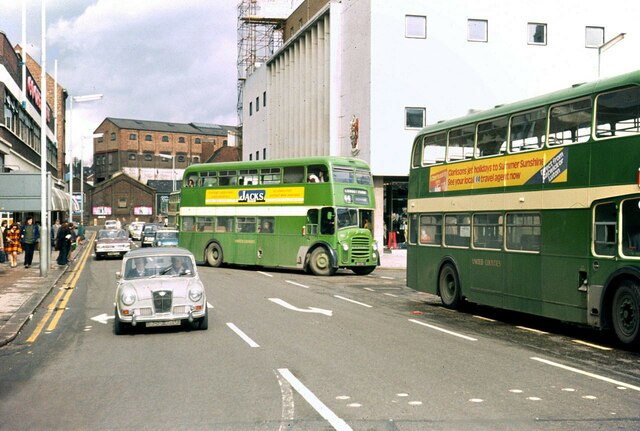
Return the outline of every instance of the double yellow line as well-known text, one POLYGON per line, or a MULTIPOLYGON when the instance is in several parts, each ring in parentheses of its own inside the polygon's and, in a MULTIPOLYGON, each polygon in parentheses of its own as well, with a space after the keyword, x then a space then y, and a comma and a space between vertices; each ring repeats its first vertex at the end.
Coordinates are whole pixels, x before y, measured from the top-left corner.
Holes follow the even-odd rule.
POLYGON ((89 255, 91 254, 93 242, 95 238, 95 233, 93 233, 90 240, 85 243, 84 249, 80 258, 52 301, 47 307, 47 311, 31 335, 27 340, 28 343, 33 343, 41 333, 48 321, 50 325, 45 329, 49 332, 55 330, 62 315, 81 275, 89 255))

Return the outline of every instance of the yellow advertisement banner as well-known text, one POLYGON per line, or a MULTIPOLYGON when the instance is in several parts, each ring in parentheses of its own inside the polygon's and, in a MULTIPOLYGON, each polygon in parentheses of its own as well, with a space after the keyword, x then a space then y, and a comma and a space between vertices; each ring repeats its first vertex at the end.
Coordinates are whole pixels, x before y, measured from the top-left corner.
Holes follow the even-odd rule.
POLYGON ((556 149, 520 154, 482 160, 482 159, 442 166, 433 166, 430 171, 429 191, 433 192, 465 190, 498 187, 506 187, 533 184, 566 182, 568 175, 568 151, 566 147, 556 149))
POLYGON ((276 188, 228 189, 210 189, 206 190, 205 199, 205 204, 209 205, 266 204, 278 204, 282 205, 289 204, 304 204, 304 187, 276 187, 276 188))

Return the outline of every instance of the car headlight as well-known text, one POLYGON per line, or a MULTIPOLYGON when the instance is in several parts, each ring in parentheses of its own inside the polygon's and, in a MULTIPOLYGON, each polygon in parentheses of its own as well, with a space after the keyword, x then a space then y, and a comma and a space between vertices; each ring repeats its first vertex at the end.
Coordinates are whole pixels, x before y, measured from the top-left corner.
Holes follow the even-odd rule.
POLYGON ((188 295, 190 300, 194 302, 196 302, 202 299, 204 291, 203 290, 201 286, 194 286, 189 289, 189 291, 188 295))
POLYGON ((343 242, 345 243, 342 243, 342 247, 345 252, 347 252, 349 249, 349 244, 347 242, 343 242))
POLYGON ((122 303, 127 306, 130 306, 135 303, 136 299, 137 299, 136 295, 135 290, 131 289, 132 288, 127 288, 122 291, 121 298, 122 303))

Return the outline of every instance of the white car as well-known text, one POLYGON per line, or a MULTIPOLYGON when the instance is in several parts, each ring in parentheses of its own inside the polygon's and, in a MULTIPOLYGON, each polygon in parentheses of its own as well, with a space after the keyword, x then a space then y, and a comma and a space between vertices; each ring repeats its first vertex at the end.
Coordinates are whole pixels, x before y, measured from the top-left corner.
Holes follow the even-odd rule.
POLYGON ((208 326, 208 318, 207 301, 204 287, 197 273, 195 259, 192 253, 185 249, 172 247, 170 248, 147 248, 134 250, 126 254, 123 259, 121 269, 116 275, 118 281, 115 298, 115 308, 114 331, 116 335, 124 334, 137 325, 147 327, 157 327, 185 325, 193 329, 207 330, 208 326))
POLYGON ((117 229, 117 221, 115 220, 106 220, 104 225, 105 229, 117 229))
POLYGON ((129 236, 135 240, 141 240, 142 230, 145 223, 143 222, 131 222, 128 226, 129 236))

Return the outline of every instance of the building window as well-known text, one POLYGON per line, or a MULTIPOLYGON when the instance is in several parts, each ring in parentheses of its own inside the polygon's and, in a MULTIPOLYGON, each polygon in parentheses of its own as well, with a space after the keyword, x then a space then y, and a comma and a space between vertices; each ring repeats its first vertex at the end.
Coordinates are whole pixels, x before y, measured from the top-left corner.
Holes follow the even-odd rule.
POLYGON ((169 142, 169 137, 167 135, 163 135, 162 138, 162 142, 169 142))
POLYGON ((116 133, 114 132, 112 132, 110 136, 110 140, 113 141, 117 140, 116 139, 116 133))
POLYGON ((251 154, 249 154, 249 161, 252 161, 253 159, 253 155, 251 154))
POLYGON ((263 94, 263 107, 266 107, 266 97, 267 99, 266 91, 264 91, 263 94))
POLYGON ((178 142, 180 143, 184 143, 186 142, 184 137, 179 137, 178 142))
POLYGON ((263 160, 266 160, 266 148, 263 148, 263 160))
POLYGON ((253 102, 250 102, 249 107, 249 115, 252 116, 253 112, 253 102))
POLYGON ((256 161, 259 160, 259 151, 256 151, 255 155, 255 159, 256 161))
POLYGON ((151 142, 152 140, 152 135, 148 134, 146 135, 145 136, 145 141, 151 142))
POLYGON ((126 208, 127 206, 127 199, 125 198, 118 198, 118 208, 126 208))
POLYGON ((226 140, 227 139, 223 140, 223 147, 226 147, 228 145, 228 141, 226 140))
POLYGON ((547 25, 540 23, 528 23, 527 39, 527 43, 531 45, 547 45, 547 25))
POLYGON ((407 107, 405 110, 405 128, 420 128, 424 127, 425 123, 425 108, 407 107))
POLYGON ((201 144, 201 138, 196 138, 195 140, 195 144, 201 144))
POLYGON ((152 161, 153 157, 152 159, 152 154, 150 153, 145 153, 144 156, 144 160, 147 161, 152 161))
POLYGON ((599 48, 604 42, 605 35, 604 32, 604 27, 593 27, 587 26, 585 30, 585 47, 590 48, 599 48))
POLYGON ((200 158, 199 156, 195 156, 192 158, 193 162, 194 163, 198 163, 200 162, 200 158))
POLYGON ((108 164, 111 164, 109 165, 113 164, 113 154, 109 153, 111 154, 108 154, 108 164))
POLYGON ((186 158, 184 155, 178 155, 177 160, 177 161, 181 163, 185 162, 186 158))
POLYGON ((410 38, 417 38, 426 39, 426 16, 406 15, 405 20, 405 37, 410 38))
POLYGON ((136 139, 137 141, 137 135, 132 133, 132 134, 129 135, 129 140, 135 141, 136 139))
POLYGON ((488 20, 470 19, 468 21, 468 41, 481 42, 488 42, 488 20))
POLYGON ((135 161, 136 159, 136 153, 129 153, 128 155, 128 159, 131 160, 135 161))
POLYGON ((259 112, 259 108, 260 104, 259 101, 259 97, 256 97, 256 112, 259 112))

